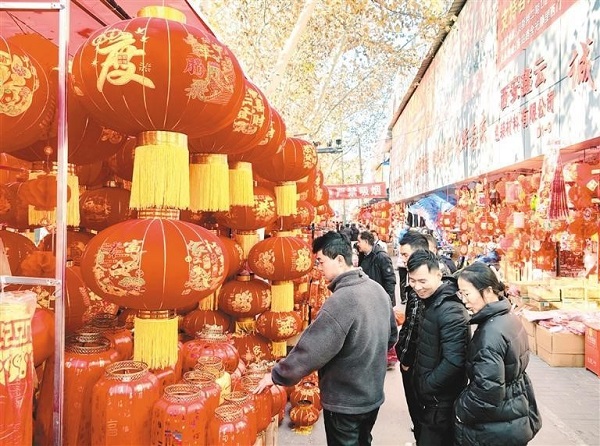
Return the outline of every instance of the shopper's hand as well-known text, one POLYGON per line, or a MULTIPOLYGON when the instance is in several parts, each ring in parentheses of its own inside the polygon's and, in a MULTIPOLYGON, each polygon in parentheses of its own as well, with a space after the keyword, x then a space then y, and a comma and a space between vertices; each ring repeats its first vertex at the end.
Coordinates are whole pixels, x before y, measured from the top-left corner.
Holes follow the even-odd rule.
POLYGON ((261 393, 263 390, 274 385, 274 384, 271 377, 271 373, 269 372, 268 374, 267 372, 259 382, 253 392, 255 394, 261 393))

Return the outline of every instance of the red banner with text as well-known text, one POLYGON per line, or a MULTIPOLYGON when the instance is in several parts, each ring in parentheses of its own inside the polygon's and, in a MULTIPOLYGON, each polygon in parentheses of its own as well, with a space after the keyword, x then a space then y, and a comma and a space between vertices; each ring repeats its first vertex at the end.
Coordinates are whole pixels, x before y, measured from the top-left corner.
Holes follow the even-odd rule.
POLYGON ((356 184, 344 185, 326 185, 329 192, 329 200, 352 199, 381 198, 386 198, 387 196, 386 185, 384 181, 379 183, 356 184))

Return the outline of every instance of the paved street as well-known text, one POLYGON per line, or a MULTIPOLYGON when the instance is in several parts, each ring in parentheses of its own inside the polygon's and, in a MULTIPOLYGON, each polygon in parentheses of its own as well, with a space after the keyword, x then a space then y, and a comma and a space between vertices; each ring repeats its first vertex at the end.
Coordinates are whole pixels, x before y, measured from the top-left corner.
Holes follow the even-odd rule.
MULTIPOLYGON (((600 379, 591 372, 581 368, 557 368, 549 366, 535 355, 531 355, 531 359, 528 371, 532 380, 543 421, 543 428, 529 445, 546 446, 593 446, 600 445, 600 379)), ((396 369, 387 372, 385 387, 386 400, 380 411, 378 419, 373 431, 374 445, 387 445, 404 446, 414 440, 409 429, 410 424, 402 387, 400 371, 396 369)), ((287 416, 279 429, 279 445, 326 445, 325 434, 322 419, 315 425, 310 435, 298 434, 292 431, 289 418, 287 416)))

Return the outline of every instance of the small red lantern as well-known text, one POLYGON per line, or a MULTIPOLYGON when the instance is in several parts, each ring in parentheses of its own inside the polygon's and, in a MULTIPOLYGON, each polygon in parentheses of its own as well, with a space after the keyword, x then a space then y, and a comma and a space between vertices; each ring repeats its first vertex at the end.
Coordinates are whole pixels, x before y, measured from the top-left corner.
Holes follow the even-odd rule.
POLYGON ((236 279, 225 283, 221 288, 219 295, 219 306, 220 310, 243 321, 237 321, 243 324, 245 320, 249 319, 252 323, 250 328, 253 328, 254 317, 268 309, 271 303, 271 292, 269 284, 262 280, 256 279, 249 275, 238 275, 236 279))
POLYGON ((270 310, 261 314, 258 318, 256 323, 258 332, 267 338, 274 342, 279 342, 284 341, 297 334, 302 330, 302 320, 300 315, 296 311, 276 312, 270 310))
POLYGON ((273 359, 268 340, 262 336, 256 333, 251 333, 237 332, 232 335, 232 340, 239 353, 240 357, 244 362, 246 364, 257 363, 263 361, 268 361, 273 359))
POLYGON ((310 247, 304 241, 288 232, 280 232, 273 236, 261 241, 254 246, 250 252, 248 259, 248 264, 252 271, 264 278, 276 281, 290 281, 301 277, 309 273, 313 266, 313 260, 310 247))
POLYGON ((299 180, 308 175, 315 167, 317 163, 317 155, 316 150, 313 144, 307 141, 297 138, 287 138, 286 142, 281 152, 270 158, 255 164, 254 168, 259 175, 267 180, 279 182, 275 189, 278 215, 283 216, 291 215, 296 212, 296 188, 295 181, 299 180))
POLYGON ((125 220, 131 218, 133 212, 129 208, 130 191, 121 187, 114 185, 109 185, 101 188, 86 190, 80 197, 79 203, 81 220, 80 225, 85 228, 99 231, 125 220))

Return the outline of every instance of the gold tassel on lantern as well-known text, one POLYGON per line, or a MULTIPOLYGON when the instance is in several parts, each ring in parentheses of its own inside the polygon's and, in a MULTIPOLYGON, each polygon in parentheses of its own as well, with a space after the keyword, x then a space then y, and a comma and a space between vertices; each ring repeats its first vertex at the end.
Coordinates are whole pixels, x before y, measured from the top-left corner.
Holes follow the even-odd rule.
POLYGON ((271 344, 273 357, 278 358, 282 358, 286 356, 287 354, 287 341, 272 341, 271 344))
POLYGON ((227 155, 221 154, 192 154, 192 159, 190 165, 190 184, 191 188, 190 197, 190 209, 195 212, 198 211, 228 211, 230 206, 229 197, 229 170, 227 160, 227 155))
POLYGON ((237 231, 235 235, 235 241, 239 244, 243 251, 244 255, 244 259, 247 259, 249 253, 251 249, 259 240, 259 236, 257 231, 237 231))
MULTIPOLYGON (((75 173, 75 164, 68 164, 67 169, 67 184, 70 195, 67 204, 66 221, 68 226, 80 226, 79 185, 79 179, 75 173)), ((49 210, 45 209, 38 209, 30 205, 28 208, 28 220, 29 224, 34 225, 42 224, 47 225, 51 225, 56 224, 56 209, 49 210)), ((29 174, 29 179, 34 179, 42 175, 47 175, 43 167, 48 165, 44 162, 40 163, 34 161, 32 170, 29 174)), ((52 163, 52 169, 50 175, 56 176, 57 170, 57 163, 52 163)))
POLYGON ((201 310, 214 311, 218 309, 217 307, 218 301, 218 292, 214 292, 216 293, 212 293, 208 296, 200 300, 198 308, 201 310))
POLYGON ((279 216, 290 216, 297 213, 297 190, 295 180, 290 182, 284 182, 276 186, 275 185, 276 203, 276 211, 279 216))
POLYGON ((248 162, 235 162, 230 167, 229 173, 230 183, 230 206, 254 206, 254 201, 252 168, 252 164, 248 162))
POLYGON ((187 145, 187 135, 175 132, 161 131, 149 131, 141 133, 138 137, 138 145, 135 150, 134 167, 130 199, 130 208, 139 209, 156 207, 165 208, 187 209, 190 204, 189 157, 187 145))
POLYGON ((135 342, 134 343, 134 360, 145 362, 150 369, 159 369, 176 366, 178 358, 178 318, 173 310, 162 310, 156 311, 144 310, 140 310, 134 321, 135 342))
POLYGON ((274 281, 271 285, 272 300, 271 305, 271 311, 276 312, 286 312, 293 311, 294 305, 294 286, 292 281, 274 281))
POLYGON ((248 317, 246 318, 240 318, 235 321, 235 333, 252 333, 256 331, 256 319, 253 317, 248 317))

